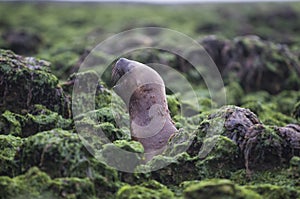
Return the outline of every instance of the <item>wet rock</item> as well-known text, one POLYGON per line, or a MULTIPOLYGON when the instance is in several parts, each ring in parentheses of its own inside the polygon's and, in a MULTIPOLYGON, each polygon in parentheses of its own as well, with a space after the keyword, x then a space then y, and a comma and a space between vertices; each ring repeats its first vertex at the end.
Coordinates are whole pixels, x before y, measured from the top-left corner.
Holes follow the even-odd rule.
POLYGON ((252 91, 265 90, 273 94, 285 90, 299 90, 300 86, 300 63, 296 56, 289 50, 287 46, 267 41, 264 41, 260 38, 256 36, 245 36, 243 37, 237 37, 232 40, 226 40, 215 37, 209 37, 205 38, 200 42, 212 57, 220 71, 223 78, 227 81, 234 79, 238 81, 246 92, 252 91))
POLYGON ((65 117, 70 117, 70 102, 58 84, 58 79, 48 71, 49 62, 32 58, 27 58, 17 55, 10 51, 0 50, 0 112, 4 112, 6 110, 19 114, 33 109, 35 104, 40 104, 51 110, 56 112, 65 117))
POLYGON ((42 39, 38 34, 26 31, 27 30, 10 30, 5 32, 1 35, 4 41, 4 46, 2 46, 15 52, 19 54, 26 55, 30 55, 34 54, 38 52, 38 50, 42 44, 42 39))

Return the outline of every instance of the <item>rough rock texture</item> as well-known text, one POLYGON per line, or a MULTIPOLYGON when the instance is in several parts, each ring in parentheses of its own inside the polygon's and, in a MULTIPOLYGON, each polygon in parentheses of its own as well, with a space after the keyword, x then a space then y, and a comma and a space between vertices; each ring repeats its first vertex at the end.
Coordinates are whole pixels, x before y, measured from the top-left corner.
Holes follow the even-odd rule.
POLYGON ((65 95, 62 89, 59 87, 57 78, 49 72, 48 67, 50 65, 48 62, 30 57, 25 58, 15 54, 11 51, 0 50, 0 112, 4 112, 6 109, 18 114, 25 113, 33 109, 35 104, 39 104, 43 105, 49 109, 58 113, 66 117, 70 117, 70 104, 69 100, 65 95))
POLYGON ((300 90, 300 63, 295 54, 290 51, 287 46, 263 40, 256 36, 251 36, 237 37, 232 40, 220 39, 212 36, 204 39, 200 42, 208 52, 216 64, 225 80, 230 81, 230 79, 234 79, 238 81, 246 92, 252 91, 265 90, 273 94, 278 93, 284 90, 300 90))

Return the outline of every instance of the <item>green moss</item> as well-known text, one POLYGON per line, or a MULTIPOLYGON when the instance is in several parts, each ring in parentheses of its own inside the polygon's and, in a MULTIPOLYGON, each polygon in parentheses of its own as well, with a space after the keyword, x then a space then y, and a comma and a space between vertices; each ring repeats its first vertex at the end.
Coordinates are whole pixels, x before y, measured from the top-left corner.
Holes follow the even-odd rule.
POLYGON ((137 165, 141 164, 144 159, 144 149, 140 142, 135 141, 117 140, 115 142, 106 144, 103 147, 103 151, 101 151, 101 155, 108 164, 116 168, 121 171, 124 171, 133 172, 137 165))
POLYGON ((279 186, 268 184, 260 184, 262 185, 245 186, 245 188, 252 190, 258 193, 265 199, 281 199, 279 198, 291 199, 300 197, 300 191, 292 187, 284 186, 279 186))
POLYGON ((11 159, 13 159, 16 152, 22 143, 22 139, 21 138, 10 135, 0 135, 0 155, 7 157, 11 159))
MULTIPOLYGON (((29 171, 22 175, 12 178, 4 176, 0 176, 0 199, 11 199, 15 198, 20 199, 26 198, 30 199, 49 198, 62 198, 73 199, 77 198, 81 199, 87 198, 89 199, 97 197, 95 187, 94 181, 87 178, 78 178, 74 177, 70 178, 58 178, 52 179, 45 173, 41 171, 36 167, 32 167, 29 171)), ((103 197, 108 196, 108 189, 107 193, 103 193, 98 196, 103 197)), ((102 187, 98 187, 100 191, 102 187)))
POLYGON ((213 179, 209 180, 205 180, 186 187, 184 191, 184 198, 187 199, 200 199, 205 198, 220 199, 232 199, 236 198, 245 199, 258 199, 262 198, 256 193, 250 190, 236 185, 230 181, 229 180, 219 179, 213 179))
POLYGON ((1 134, 8 134, 17 136, 21 136, 22 134, 22 130, 21 121, 25 118, 18 114, 15 114, 7 110, 0 116, 0 130, 1 134))
POLYGON ((5 110, 9 110, 12 112, 20 114, 25 110, 31 110, 35 104, 41 104, 53 111, 57 112, 65 117, 70 117, 69 106, 69 101, 62 90, 58 85, 58 79, 47 70, 48 63, 42 60, 38 60, 34 58, 25 58, 17 55, 10 51, 0 50, 0 77, 2 80, 0 83, 0 95, 2 96, 1 101, 0 112, 4 112, 5 110))
POLYGON ((238 82, 230 82, 225 88, 226 92, 226 96, 227 104, 232 105, 239 105, 245 94, 242 88, 238 82))
POLYGON ((139 177, 143 178, 148 178, 156 180, 161 183, 168 185, 177 185, 184 181, 195 179, 199 178, 197 167, 195 165, 197 158, 190 157, 187 153, 181 153, 173 157, 169 157, 160 155, 156 156, 150 161, 145 165, 141 165, 138 169, 138 171, 146 172, 139 177))
POLYGON ((168 108, 170 112, 171 117, 175 117, 173 116, 180 114, 180 104, 178 100, 176 95, 167 95, 167 98, 168 108))
POLYGON ((300 100, 299 102, 295 104, 293 112, 294 119, 295 118, 299 120, 300 118, 300 100))
POLYGON ((33 167, 25 174, 14 178, 4 177, 6 176, 0 177, 0 198, 2 199, 23 198, 42 198, 42 197, 46 198, 50 198, 54 195, 53 194, 47 190, 50 184, 51 180, 49 176, 45 173, 40 171, 37 167, 33 167))
POLYGON ((293 156, 295 157, 291 158, 290 162, 290 166, 289 170, 291 177, 295 179, 299 179, 300 175, 300 157, 297 156, 293 156))
POLYGON ((120 188, 116 196, 117 199, 137 199, 141 198, 146 199, 170 199, 174 198, 174 194, 165 186, 161 184, 156 181, 152 180, 152 181, 141 183, 143 184, 133 186, 129 185, 126 185, 120 188))
POLYGON ((286 114, 284 115, 290 116, 292 115, 293 109, 298 100, 300 100, 300 95, 298 91, 284 91, 273 97, 273 102, 277 104, 277 110, 281 113, 286 114))
POLYGON ((85 199, 85 198, 89 199, 96 198, 95 188, 93 183, 90 179, 86 178, 78 178, 75 177, 71 178, 57 178, 52 180, 49 189, 55 193, 56 197, 70 199, 85 199))
POLYGON ((62 50, 57 50, 57 52, 51 54, 54 54, 48 58, 51 59, 52 63, 52 67, 51 68, 56 76, 60 78, 61 79, 66 79, 70 73, 70 72, 75 65, 76 65, 79 60, 80 55, 76 53, 69 50, 68 51, 62 50))
POLYGON ((14 157, 22 142, 21 138, 10 135, 0 135, 0 175, 14 176, 19 173, 19 166, 15 160, 14 161, 14 157))
POLYGON ((26 139, 21 146, 16 158, 20 162, 23 172, 34 166, 38 166, 42 170, 46 172, 52 177, 79 176, 86 176, 86 171, 88 170, 89 160, 90 154, 86 150, 82 143, 77 134, 59 129, 54 129, 52 130, 38 133, 26 139))
POLYGON ((264 124, 272 126, 284 126, 290 123, 294 123, 296 121, 291 116, 280 113, 278 109, 276 104, 272 103, 263 103, 256 101, 252 101, 242 105, 242 107, 247 108, 254 112, 260 119, 264 124))
POLYGON ((0 117, 0 130, 4 134, 9 134, 18 136, 23 137, 27 137, 35 134, 41 131, 49 130, 54 128, 71 129, 72 125, 72 120, 63 118, 62 116, 55 112, 51 111, 45 107, 37 104, 33 106, 30 112, 22 115, 20 114, 13 113, 9 111, 5 111, 0 117))
MULTIPOLYGON (((213 147, 211 152, 207 151, 208 155, 204 158, 197 161, 196 166, 199 172, 199 176, 201 176, 201 179, 206 178, 216 177, 221 178, 226 178, 230 177, 231 173, 243 167, 243 163, 241 160, 241 155, 238 147, 236 143, 228 138, 223 136, 214 136, 209 138, 204 141, 204 145, 209 149, 210 146, 214 146, 213 147)), ((205 153, 205 149, 203 149, 202 153, 205 153)))

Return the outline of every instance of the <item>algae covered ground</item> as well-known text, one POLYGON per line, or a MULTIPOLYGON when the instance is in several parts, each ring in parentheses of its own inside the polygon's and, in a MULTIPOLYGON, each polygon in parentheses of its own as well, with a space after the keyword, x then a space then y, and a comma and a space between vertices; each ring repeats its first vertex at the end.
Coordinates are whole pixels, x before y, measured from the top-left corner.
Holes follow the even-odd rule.
MULTIPOLYGON (((20 198, 100 198, 191 199, 211 198, 266 199, 291 199, 300 198, 300 26, 300 3, 228 3, 164 5, 117 3, 102 3, 0 2, 0 199, 20 198), (92 111, 85 107, 91 96, 85 93, 78 98, 72 98, 73 87, 78 79, 85 80, 87 84, 78 89, 91 88, 89 83, 95 79, 95 71, 78 71, 84 60, 100 42, 117 33, 139 27, 163 27, 186 34, 203 46, 218 68, 225 86, 216 93, 220 95, 226 94, 226 103, 222 105, 212 99, 202 78, 185 58, 157 49, 150 49, 129 53, 123 56, 144 63, 161 63, 176 69, 192 84, 197 97, 198 107, 194 106, 195 98, 182 102, 183 94, 167 91, 167 99, 171 117, 179 131, 169 140, 167 149, 160 155, 154 157, 151 161, 144 163, 142 144, 131 140, 129 125, 121 126, 116 120, 116 115, 128 121, 128 113, 126 109, 111 110, 111 102, 117 103, 109 77, 109 70, 104 74, 103 81, 97 82, 92 97, 95 102, 92 111), (134 153, 129 165, 124 165, 125 157, 115 155, 116 147, 134 153), (114 168, 108 163, 113 163, 123 168, 132 168, 137 172, 129 173, 114 168), (206 155, 200 155, 204 146, 214 146, 206 155), (99 128, 111 142, 99 139, 99 128), (152 170, 158 165, 167 165, 157 170, 152 170), (183 109, 189 111, 188 115, 181 114, 183 109), (74 104, 79 115, 74 114, 74 104), (89 147, 83 142, 82 135, 87 142, 89 147)), ((132 45, 152 43, 150 35, 160 38, 163 33, 159 31, 151 31, 129 39, 132 45)), ((92 54, 96 61, 116 59, 110 53, 92 54)), ((164 35, 163 45, 176 45, 176 41, 164 35)), ((189 57, 200 55, 195 51, 184 48, 183 53, 189 57)))

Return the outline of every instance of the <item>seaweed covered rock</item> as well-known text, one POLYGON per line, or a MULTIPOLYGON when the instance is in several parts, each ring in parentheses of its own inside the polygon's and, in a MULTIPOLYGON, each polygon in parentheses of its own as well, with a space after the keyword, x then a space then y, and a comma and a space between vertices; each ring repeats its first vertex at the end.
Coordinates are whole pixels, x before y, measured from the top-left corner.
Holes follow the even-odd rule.
POLYGON ((46 172, 52 177, 81 176, 85 176, 88 169, 89 161, 90 154, 86 150, 79 138, 77 134, 59 129, 54 129, 52 130, 38 133, 27 138, 23 143, 18 152, 16 156, 16 160, 18 160, 21 166, 21 171, 23 172, 34 166, 38 166, 41 170, 46 172))
POLYGON ((118 190, 116 197, 118 199, 138 198, 148 199, 152 199, 154 198, 161 199, 173 199, 174 195, 172 191, 171 191, 165 186, 157 182, 158 181, 150 180, 152 181, 145 182, 139 185, 132 186, 130 185, 125 185, 118 190))
POLYGON ((69 100, 65 95, 63 91, 58 84, 58 79, 48 71, 49 64, 48 62, 30 57, 22 57, 13 53, 12 51, 0 50, 0 112, 4 112, 6 110, 20 114, 32 109, 35 104, 40 104, 55 112, 56 112, 65 117, 70 117, 70 104, 69 100))
MULTIPOLYGON (((249 173, 250 170, 261 170, 273 168, 280 166, 283 164, 287 164, 294 155, 299 155, 299 148, 300 144, 299 137, 299 125, 290 124, 285 127, 271 127, 264 125, 260 122, 255 114, 246 109, 233 106, 225 106, 216 112, 216 114, 211 114, 208 119, 202 122, 200 126, 200 132, 207 134, 210 127, 215 126, 216 120, 223 120, 223 129, 220 134, 229 138, 239 147, 239 153, 237 163, 244 159, 245 167, 249 173)), ((195 148, 199 147, 198 141, 202 139, 198 137, 192 145, 195 148)))
POLYGON ((29 171, 22 175, 12 178, 4 176, 0 177, 0 199, 26 198, 64 198, 87 198, 96 197, 95 188, 93 182, 87 178, 75 178, 77 177, 69 178, 61 178, 51 179, 46 173, 41 171, 36 167, 32 167, 29 171))
POLYGON ((209 180, 205 180, 197 183, 195 182, 189 184, 191 185, 186 185, 186 187, 184 191, 184 199, 204 199, 208 198, 219 199, 233 198, 246 199, 250 198, 253 199, 262 199, 262 197, 258 194, 253 191, 246 189, 243 187, 239 186, 228 180, 222 179, 213 179, 209 180))
POLYGON ((15 176, 18 172, 18 167, 16 162, 14 159, 14 157, 17 151, 21 145, 22 144, 22 140, 21 138, 10 135, 0 135, 0 175, 15 176))
POLYGON ((77 190, 69 187, 81 183, 85 184, 85 178, 89 178, 89 181, 94 185, 86 189, 93 190, 95 185, 95 194, 101 198, 109 198, 116 192, 120 185, 117 175, 117 171, 91 156, 91 154, 87 151, 78 135, 69 131, 65 131, 60 129, 52 129, 54 130, 41 132, 24 139, 23 143, 17 153, 14 159, 17 163, 18 173, 24 173, 33 167, 37 167, 42 171, 47 173, 52 178, 64 178, 51 185, 53 189, 62 191, 62 197, 64 194, 68 195, 77 190), (66 178, 70 180, 62 180, 66 178))
POLYGON ((285 90, 299 90, 300 86, 300 63, 296 56, 289 50, 287 46, 274 43, 268 41, 264 41, 260 38, 256 36, 250 36, 236 37, 233 41, 216 38, 211 36, 203 39, 201 43, 211 56, 218 67, 223 77, 226 81, 230 81, 230 79, 234 79, 238 81, 246 92, 252 91, 265 90, 273 94, 285 90))
POLYGON ((45 173, 40 171, 37 167, 32 167, 28 172, 23 175, 20 175, 14 178, 12 178, 5 176, 1 176, 0 179, 0 198, 3 199, 11 199, 20 197, 21 198, 53 198, 53 193, 51 193, 48 189, 49 186, 51 182, 51 178, 45 173))
POLYGON ((278 186, 270 184, 262 184, 258 185, 254 185, 244 186, 246 189, 254 191, 260 195, 262 199, 279 199, 283 198, 286 199, 290 199, 299 198, 300 196, 300 190, 296 188, 288 186, 278 186))
POLYGON ((38 104, 33 106, 29 112, 25 114, 21 114, 13 113, 7 110, 0 116, 0 134, 8 134, 21 137, 27 137, 35 134, 42 131, 50 130, 54 128, 59 128, 67 130, 72 128, 72 120, 64 118, 57 113, 52 111, 41 105, 38 104))
POLYGON ((137 165, 141 164, 144 159, 144 149, 140 142, 135 141, 117 140, 113 143, 109 143, 104 145, 103 147, 103 151, 101 151, 101 153, 105 161, 109 165, 113 166, 119 170, 129 172, 133 172, 137 165))
POLYGON ((53 179, 49 185, 48 184, 49 188, 47 189, 53 193, 52 197, 59 198, 76 198, 80 199, 91 198, 96 197, 96 193, 94 184, 93 183, 90 179, 86 178, 81 178, 74 177, 70 178, 59 178, 53 179))

